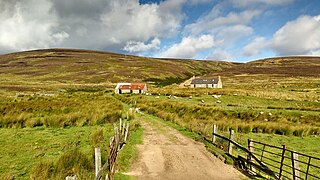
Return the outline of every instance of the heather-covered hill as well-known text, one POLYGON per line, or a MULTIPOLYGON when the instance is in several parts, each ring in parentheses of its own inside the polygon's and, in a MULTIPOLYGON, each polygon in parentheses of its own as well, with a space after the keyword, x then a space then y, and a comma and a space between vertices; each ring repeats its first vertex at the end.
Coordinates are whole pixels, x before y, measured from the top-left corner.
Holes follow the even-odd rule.
POLYGON ((231 67, 236 65, 234 63, 217 61, 182 60, 176 59, 162 59, 141 57, 114 53, 98 51, 67 49, 48 49, 44 50, 38 50, 14 53, 4 55, 0 55, 0 72, 1 76, 0 80, 1 86, 6 87, 20 86, 21 89, 25 87, 20 85, 31 85, 44 84, 48 85, 83 84, 90 84, 110 86, 117 82, 124 81, 143 81, 155 84, 161 86, 177 83, 189 78, 193 75, 201 75, 231 67))
POLYGON ((293 77, 302 76, 309 76, 320 77, 320 57, 304 56, 293 56, 291 57, 284 57, 270 58, 259 60, 251 61, 247 63, 241 64, 232 68, 222 70, 226 74, 234 75, 247 74, 266 74, 278 76, 295 76, 293 77))

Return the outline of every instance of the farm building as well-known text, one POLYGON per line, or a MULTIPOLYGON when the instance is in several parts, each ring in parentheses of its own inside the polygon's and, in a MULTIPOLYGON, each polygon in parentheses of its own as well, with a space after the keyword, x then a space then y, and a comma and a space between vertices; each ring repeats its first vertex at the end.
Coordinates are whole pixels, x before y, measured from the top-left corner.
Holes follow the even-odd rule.
POLYGON ((218 79, 214 78, 196 78, 191 81, 190 87, 193 88, 222 88, 222 82, 220 77, 219 75, 218 79))
POLYGON ((132 93, 137 94, 146 93, 147 91, 147 85, 144 83, 118 83, 115 89, 115 93, 118 94, 132 93))

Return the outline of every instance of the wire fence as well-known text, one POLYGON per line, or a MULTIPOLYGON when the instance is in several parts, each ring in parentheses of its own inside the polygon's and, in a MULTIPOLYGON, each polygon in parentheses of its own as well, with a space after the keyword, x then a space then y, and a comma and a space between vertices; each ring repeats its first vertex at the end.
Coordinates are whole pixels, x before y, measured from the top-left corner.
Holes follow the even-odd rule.
POLYGON ((108 161, 101 167, 101 153, 95 154, 96 158, 96 173, 95 180, 101 180, 102 178, 103 173, 108 172, 105 179, 108 179, 113 180, 114 178, 115 169, 116 161, 119 152, 126 143, 129 131, 129 123, 125 123, 125 120, 122 124, 122 120, 120 118, 120 122, 119 129, 114 123, 114 136, 111 138, 109 146, 110 150, 110 155, 109 153, 108 161))

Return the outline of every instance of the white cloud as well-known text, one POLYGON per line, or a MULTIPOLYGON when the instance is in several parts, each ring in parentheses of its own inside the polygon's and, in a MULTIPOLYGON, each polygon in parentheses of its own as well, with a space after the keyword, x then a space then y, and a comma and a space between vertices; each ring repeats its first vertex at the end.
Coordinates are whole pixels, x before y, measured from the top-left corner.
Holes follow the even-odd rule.
POLYGON ((276 54, 281 56, 292 55, 320 55, 320 15, 318 16, 302 16, 292 21, 287 22, 287 23, 274 33, 272 38, 268 39, 261 37, 256 38, 250 43, 244 47, 243 52, 244 56, 254 56, 260 54, 264 50, 273 50, 276 54))
POLYGON ((302 16, 297 19, 289 22, 288 22, 275 33, 271 41, 270 48, 275 51, 279 55, 303 55, 312 54, 315 52, 320 50, 320 16, 314 16, 316 17, 308 16, 302 16))
POLYGON ((51 11, 52 2, 44 0, 43 1, 31 0, 29 1, 0 1, 0 11, 0 48, 2 52, 8 51, 12 51, 32 49, 41 48, 47 48, 51 45, 55 46, 60 44, 64 40, 69 37, 69 34, 64 31, 55 29, 58 25, 58 18, 51 11), (33 6, 33 4, 37 4, 37 6, 33 6))
POLYGON ((101 19, 103 27, 104 34, 102 35, 107 39, 112 39, 113 43, 118 43, 120 44, 125 43, 128 41, 146 41, 150 39, 150 38, 167 36, 174 35, 177 31, 180 26, 180 22, 182 18, 179 9, 181 4, 177 3, 173 1, 165 1, 158 5, 156 4, 149 4, 139 5, 139 1, 131 1, 129 2, 122 0, 113 2, 112 11, 107 11, 102 14, 101 19))
POLYGON ((23 0, 7 1, 0 0, 0 48, 2 52, 6 52, 24 50, 36 48, 63 47, 71 47, 91 49, 99 49, 120 50, 129 42, 141 42, 145 43, 151 39, 175 36, 178 32, 181 22, 184 17, 181 9, 183 5, 188 0, 172 0, 162 1, 157 4, 140 4, 138 0, 94 0, 90 1, 82 0, 44 0, 40 1, 32 0, 25 1, 23 0))
POLYGON ((130 52, 130 53, 135 52, 141 52, 150 50, 154 49, 158 49, 159 44, 160 46, 161 41, 157 38, 153 39, 149 44, 145 44, 145 43, 140 41, 136 42, 137 41, 131 41, 127 42, 125 48, 124 46, 124 50, 130 52))
POLYGON ((185 26, 184 33, 186 35, 190 35, 194 36, 200 34, 207 33, 205 34, 210 34, 215 37, 216 43, 218 45, 222 48, 223 47, 229 47, 236 44, 239 40, 250 35, 254 32, 253 28, 247 25, 253 20, 253 18, 257 16, 262 12, 259 10, 248 10, 237 13, 232 11, 225 16, 220 15, 221 11, 220 10, 221 6, 217 4, 208 14, 204 16, 199 18, 196 22, 185 26))
POLYGON ((226 51, 225 50, 217 49, 213 51, 210 55, 206 57, 206 59, 211 60, 217 60, 232 61, 233 59, 232 55, 226 51))
POLYGON ((252 34, 254 30, 250 27, 243 25, 233 25, 235 26, 230 26, 220 29, 221 30, 216 33, 216 38, 224 42, 220 44, 227 45, 231 44, 244 37, 246 37, 252 34))
POLYGON ((215 32, 221 28, 224 28, 229 26, 240 25, 245 25, 252 21, 253 18, 257 16, 262 12, 258 10, 249 10, 243 11, 239 13, 231 12, 225 16, 221 16, 217 17, 216 10, 212 11, 207 15, 198 19, 197 22, 190 24, 185 27, 185 33, 197 34, 202 33, 215 32))
POLYGON ((164 57, 177 58, 193 58, 197 55, 198 51, 206 49, 213 48, 215 44, 213 36, 209 35, 202 35, 198 38, 194 37, 184 37, 180 43, 179 44, 175 44, 161 54, 160 56, 164 57))
POLYGON ((244 47, 243 51, 243 55, 248 56, 248 57, 258 55, 260 54, 262 49, 268 47, 269 42, 265 39, 267 38, 262 37, 258 37, 256 38, 250 43, 244 47))

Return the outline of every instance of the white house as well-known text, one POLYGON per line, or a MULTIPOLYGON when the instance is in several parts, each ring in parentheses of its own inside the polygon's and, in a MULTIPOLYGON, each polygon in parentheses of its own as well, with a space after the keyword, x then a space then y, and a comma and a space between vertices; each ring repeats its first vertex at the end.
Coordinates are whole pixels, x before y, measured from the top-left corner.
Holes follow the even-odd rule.
POLYGON ((190 87, 193 88, 222 88, 222 82, 220 77, 219 75, 218 79, 214 78, 196 78, 191 81, 190 87))
POLYGON ((130 93, 139 94, 146 93, 147 91, 147 87, 146 83, 118 83, 115 89, 115 93, 117 94, 121 94, 130 93))

